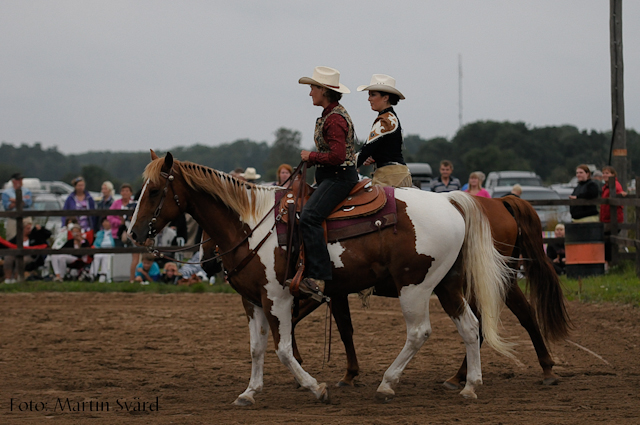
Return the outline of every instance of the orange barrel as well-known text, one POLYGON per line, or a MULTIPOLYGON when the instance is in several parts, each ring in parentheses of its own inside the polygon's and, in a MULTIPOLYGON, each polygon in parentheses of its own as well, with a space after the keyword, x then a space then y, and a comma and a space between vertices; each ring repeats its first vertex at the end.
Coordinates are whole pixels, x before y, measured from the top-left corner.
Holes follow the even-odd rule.
POLYGON ((565 237, 566 273, 568 278, 574 278, 604 274, 605 253, 604 244, 604 224, 597 222, 593 223, 573 223, 565 225, 565 237))

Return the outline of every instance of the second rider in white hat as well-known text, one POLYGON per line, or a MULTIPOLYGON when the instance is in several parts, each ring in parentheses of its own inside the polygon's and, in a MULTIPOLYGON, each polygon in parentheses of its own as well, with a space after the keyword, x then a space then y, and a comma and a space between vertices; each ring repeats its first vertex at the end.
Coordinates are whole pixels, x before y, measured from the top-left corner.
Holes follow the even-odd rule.
POLYGON ((402 146, 403 142, 401 125, 393 108, 400 100, 405 98, 401 92, 395 88, 395 79, 387 75, 381 74, 374 74, 369 85, 358 86, 357 91, 368 91, 369 95, 368 100, 372 109, 378 113, 368 137, 361 150, 357 155, 357 166, 375 164, 376 169, 373 175, 373 184, 397 187, 412 187, 411 175, 402 155, 402 146))
POLYGON ((322 223, 337 205, 345 199, 358 180, 355 155, 354 128, 351 118, 345 109, 339 102, 343 93, 350 93, 349 89, 339 82, 340 73, 335 69, 327 67, 315 67, 312 78, 304 77, 299 79, 299 84, 307 84, 311 85, 310 94, 314 105, 323 108, 322 115, 316 122, 314 137, 317 152, 301 151, 301 158, 309 164, 317 166, 315 176, 317 187, 305 205, 300 216, 300 225, 302 230, 306 261, 305 268, 305 277, 300 284, 300 291, 320 300, 325 290, 325 280, 332 280, 331 262, 325 241, 322 223))

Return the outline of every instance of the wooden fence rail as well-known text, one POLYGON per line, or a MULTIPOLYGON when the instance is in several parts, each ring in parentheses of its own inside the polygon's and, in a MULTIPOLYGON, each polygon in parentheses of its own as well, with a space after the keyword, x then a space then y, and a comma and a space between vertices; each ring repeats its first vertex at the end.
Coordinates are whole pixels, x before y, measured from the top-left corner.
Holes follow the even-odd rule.
MULTIPOLYGON (((605 240, 612 242, 612 263, 615 264, 624 259, 635 260, 636 268, 636 273, 640 278, 640 198, 636 194, 625 197, 614 195, 610 198, 600 198, 591 200, 577 199, 545 200, 534 200, 528 201, 534 206, 555 206, 610 205, 614 211, 616 206, 633 207, 635 211, 635 223, 617 223, 617 214, 611 213, 611 223, 605 224, 605 232, 611 232, 611 236, 605 236, 605 240), (618 235, 619 230, 630 230, 634 232, 634 238, 623 237, 618 235), (635 252, 627 253, 618 252, 620 246, 635 248, 635 252)), ((0 211, 0 218, 4 217, 16 219, 16 228, 18 236, 22 234, 23 226, 22 221, 24 217, 53 217, 127 215, 132 214, 133 210, 62 210, 48 211, 26 210, 22 209, 22 197, 21 190, 17 189, 16 194, 17 206, 16 211, 0 211)), ((24 279, 24 265, 23 256, 28 255, 40 255, 59 254, 82 255, 105 253, 142 253, 148 251, 143 247, 115 247, 102 249, 90 248, 82 248, 78 249, 64 248, 56 250, 51 248, 37 249, 24 249, 22 238, 18 237, 16 241, 17 249, 8 249, 11 255, 16 256, 16 263, 19 279, 24 279)), ((543 243, 564 242, 564 238, 545 238, 543 243)), ((609 192, 615 195, 615 187, 613 177, 608 183, 610 188, 614 188, 609 192)))

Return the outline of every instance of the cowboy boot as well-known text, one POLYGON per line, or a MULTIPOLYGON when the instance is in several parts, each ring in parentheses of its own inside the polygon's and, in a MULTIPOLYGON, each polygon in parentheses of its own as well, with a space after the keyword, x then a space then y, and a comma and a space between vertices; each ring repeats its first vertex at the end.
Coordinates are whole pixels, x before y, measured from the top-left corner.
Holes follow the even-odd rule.
POLYGON ((325 284, 324 280, 305 277, 300 283, 299 287, 299 291, 304 294, 319 302, 323 301, 325 297, 323 294, 325 288, 325 284))

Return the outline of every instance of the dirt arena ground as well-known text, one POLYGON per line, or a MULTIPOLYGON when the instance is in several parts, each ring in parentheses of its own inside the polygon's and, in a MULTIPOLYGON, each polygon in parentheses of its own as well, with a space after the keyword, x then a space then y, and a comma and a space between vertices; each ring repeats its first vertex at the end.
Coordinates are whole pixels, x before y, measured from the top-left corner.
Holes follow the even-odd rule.
POLYGON ((463 344, 454 326, 434 298, 431 302, 433 335, 409 365, 390 404, 376 404, 374 395, 383 373, 405 343, 405 325, 396 300, 373 298, 371 309, 364 310, 356 297, 351 299, 357 347, 362 373, 355 388, 337 388, 333 386, 342 376, 346 357, 334 325, 331 361, 323 367, 324 327, 324 307, 299 326, 297 333, 306 371, 330 386, 331 404, 320 404, 308 391, 295 388, 292 374, 277 360, 271 340, 265 362, 265 387, 252 407, 242 408, 230 404, 247 386, 250 376, 249 335, 239 296, 224 294, 178 294, 164 295, 69 293, 1 294, 0 300, 0 423, 28 424, 106 423, 201 424, 233 423, 242 424, 300 423, 347 424, 445 424, 462 423, 545 424, 640 423, 640 310, 625 306, 570 303, 570 312, 577 328, 569 340, 553 347, 561 382, 556 386, 542 386, 540 369, 527 335, 508 311, 503 314, 504 333, 517 341, 520 365, 486 348, 482 350, 484 385, 478 389, 478 400, 467 400, 441 386, 443 381, 454 373, 463 357, 463 344), (146 411, 126 411, 143 403, 146 411))

